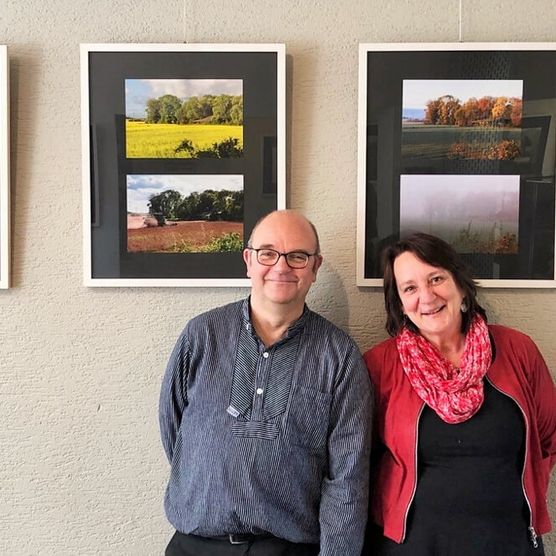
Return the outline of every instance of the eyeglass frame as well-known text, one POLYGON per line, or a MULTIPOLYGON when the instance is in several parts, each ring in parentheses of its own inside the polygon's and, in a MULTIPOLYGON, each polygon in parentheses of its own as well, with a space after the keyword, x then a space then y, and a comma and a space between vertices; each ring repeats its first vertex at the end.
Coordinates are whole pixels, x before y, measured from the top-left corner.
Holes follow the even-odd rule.
POLYGON ((319 252, 312 253, 308 253, 302 250, 296 250, 284 253, 271 248, 255 248, 251 246, 247 246, 247 250, 255 251, 256 255, 256 259, 258 263, 264 266, 269 267, 275 266, 279 261, 282 255, 288 267, 295 270, 300 270, 308 267, 309 262, 309 258, 313 256, 319 256, 319 252), (275 262, 271 264, 262 263, 259 259, 259 251, 270 251, 274 253, 279 254, 275 262), (295 267, 290 264, 287 257, 293 254, 302 254, 307 256, 306 262, 303 266, 299 267, 295 267))

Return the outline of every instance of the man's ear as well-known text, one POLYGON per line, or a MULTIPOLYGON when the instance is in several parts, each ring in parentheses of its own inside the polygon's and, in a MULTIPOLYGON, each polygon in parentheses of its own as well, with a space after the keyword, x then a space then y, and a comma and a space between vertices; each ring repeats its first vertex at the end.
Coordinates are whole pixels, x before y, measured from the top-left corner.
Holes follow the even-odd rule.
POLYGON ((250 270, 249 272, 252 253, 251 249, 245 248, 243 251, 243 259, 246 265, 246 273, 247 277, 250 277, 250 270))
POLYGON ((316 279, 317 273, 323 262, 323 257, 320 255, 316 255, 315 258, 313 266, 314 280, 316 279))

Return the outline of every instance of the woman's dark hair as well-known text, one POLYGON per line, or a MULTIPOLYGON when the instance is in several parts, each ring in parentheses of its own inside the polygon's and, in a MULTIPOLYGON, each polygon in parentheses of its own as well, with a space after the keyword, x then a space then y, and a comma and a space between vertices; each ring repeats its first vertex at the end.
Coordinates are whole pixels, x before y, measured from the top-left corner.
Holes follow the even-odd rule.
POLYGON ((445 241, 437 237, 423 233, 415 233, 398 241, 384 250, 382 256, 382 266, 383 270, 385 306, 387 315, 386 330, 392 336, 396 336, 404 325, 414 332, 418 332, 417 328, 410 320, 405 318, 401 301, 398 292, 394 271, 394 260, 404 252, 410 252, 426 264, 449 271, 452 275, 456 283, 462 291, 467 308, 466 312, 462 313, 462 324, 461 331, 465 334, 474 318, 478 313, 486 320, 486 312, 479 304, 477 300, 477 287, 468 268, 454 249, 445 241))

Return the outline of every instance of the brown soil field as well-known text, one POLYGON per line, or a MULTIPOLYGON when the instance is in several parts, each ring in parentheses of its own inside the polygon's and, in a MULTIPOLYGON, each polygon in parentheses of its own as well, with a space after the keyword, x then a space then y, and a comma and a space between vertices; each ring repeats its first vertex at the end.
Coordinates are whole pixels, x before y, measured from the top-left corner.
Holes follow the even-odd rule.
POLYGON ((229 233, 238 233, 243 239, 243 223, 219 221, 212 222, 204 221, 181 221, 161 227, 157 227, 134 229, 127 229, 127 252, 175 252, 180 250, 175 247, 185 243, 189 245, 192 252, 198 252, 212 240, 229 233))

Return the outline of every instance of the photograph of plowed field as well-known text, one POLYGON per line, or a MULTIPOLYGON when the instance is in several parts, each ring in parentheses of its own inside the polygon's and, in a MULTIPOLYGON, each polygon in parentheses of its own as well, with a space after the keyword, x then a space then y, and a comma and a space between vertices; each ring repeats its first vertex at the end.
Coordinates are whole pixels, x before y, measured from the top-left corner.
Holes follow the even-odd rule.
POLYGON ((136 229, 128 229, 127 252, 162 252, 170 253, 175 252, 180 253, 240 251, 243 245, 243 222, 210 221, 179 221, 177 222, 170 222, 166 225, 161 227, 148 227, 136 229))

